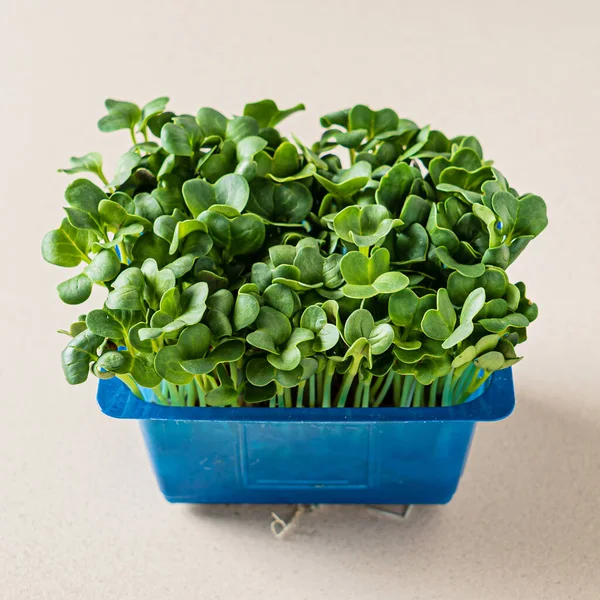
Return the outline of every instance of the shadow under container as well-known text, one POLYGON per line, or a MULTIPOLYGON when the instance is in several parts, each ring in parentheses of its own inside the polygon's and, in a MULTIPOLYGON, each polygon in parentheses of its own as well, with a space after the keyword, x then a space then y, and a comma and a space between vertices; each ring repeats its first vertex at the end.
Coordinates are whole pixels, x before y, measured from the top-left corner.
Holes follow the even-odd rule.
POLYGON ((169 502, 204 503, 259 503, 444 504, 452 499, 464 468, 476 423, 500 420, 512 413, 515 401, 511 369, 497 372, 463 404, 448 407, 422 408, 246 408, 170 407, 140 400, 118 379, 100 380, 97 398, 101 409, 108 416, 139 421, 161 491, 169 502))

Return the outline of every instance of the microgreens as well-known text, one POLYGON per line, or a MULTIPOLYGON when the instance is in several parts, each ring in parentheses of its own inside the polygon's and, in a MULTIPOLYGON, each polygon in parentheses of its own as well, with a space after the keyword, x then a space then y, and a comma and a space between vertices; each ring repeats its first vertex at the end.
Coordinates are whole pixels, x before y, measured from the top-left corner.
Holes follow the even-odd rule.
POLYGON ((537 316, 537 307, 527 299, 525 285, 508 281, 506 269, 547 225, 545 202, 534 194, 520 195, 484 155, 480 144, 473 136, 446 137, 443 133, 401 118, 391 109, 373 111, 362 104, 321 117, 326 131, 312 146, 283 136, 276 125, 305 106, 281 109, 270 99, 246 105, 242 115, 230 118, 211 108, 202 108, 193 116, 167 112, 168 98, 160 97, 141 107, 128 102, 106 100, 107 114, 97 123, 101 131, 129 130, 131 145, 119 160, 112 180, 104 175, 102 157, 94 152, 71 159, 65 174, 89 174, 96 180, 76 179, 65 189, 66 215, 59 228, 45 235, 41 251, 46 261, 59 266, 84 269, 58 286, 59 297, 67 304, 81 304, 90 297, 94 283, 105 289, 104 305, 78 317, 65 333, 71 338, 61 357, 68 383, 85 382, 90 371, 100 378, 118 377, 140 398, 140 387, 154 389, 156 402, 180 406, 238 406, 262 404, 285 407, 445 406, 465 401, 493 372, 518 362, 515 346, 526 339, 526 328, 537 316), (350 162, 341 163, 347 148, 350 162))

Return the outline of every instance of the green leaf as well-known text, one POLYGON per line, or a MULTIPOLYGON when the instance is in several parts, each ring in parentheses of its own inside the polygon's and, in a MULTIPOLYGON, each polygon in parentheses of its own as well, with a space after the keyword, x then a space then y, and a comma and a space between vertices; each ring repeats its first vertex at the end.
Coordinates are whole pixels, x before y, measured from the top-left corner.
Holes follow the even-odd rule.
POLYGON ((181 358, 179 350, 177 346, 165 346, 157 352, 154 362, 154 366, 157 373, 165 380, 178 385, 185 385, 193 380, 193 375, 184 370, 181 364, 181 358))
POLYGON ((438 190, 442 191, 457 192, 461 193, 466 200, 471 203, 477 202, 481 202, 481 194, 482 186, 485 182, 494 178, 494 173, 490 167, 485 166, 472 172, 465 169, 457 167, 450 167, 445 169, 440 176, 440 183, 436 186, 438 190), (466 192, 474 192, 474 194, 464 193, 466 192))
POLYGON ((166 123, 161 130, 161 145, 167 152, 176 156, 186 156, 191 157, 194 150, 190 139, 188 133, 184 127, 171 123, 166 123))
MULTIPOLYGON (((289 319, 282 313, 277 310, 267 306, 262 306, 256 321, 257 328, 266 331, 272 338, 276 346, 283 344, 289 337, 292 331, 291 325, 289 319)), ((247 340, 250 342, 250 335, 247 340)))
POLYGON ((208 138, 215 136, 222 139, 225 138, 228 120, 224 115, 214 109, 205 107, 200 109, 197 114, 196 119, 197 124, 199 125, 205 137, 208 138))
POLYGON ((302 355, 298 347, 299 344, 312 340, 314 336, 313 332, 307 329, 299 328, 295 328, 292 332, 283 349, 279 354, 267 354, 267 360, 277 369, 283 371, 292 371, 298 367, 302 358, 302 355))
POLYGON ((330 113, 320 118, 320 122, 323 127, 329 127, 332 125, 338 125, 344 128, 348 128, 348 120, 350 109, 342 110, 330 113))
POLYGON ((468 320, 461 323, 447 339, 442 343, 442 348, 448 349, 453 347, 464 340, 471 335, 474 329, 473 321, 468 320))
POLYGON ((255 118, 261 128, 271 127, 275 127, 285 118, 296 112, 305 110, 304 104, 298 104, 291 108, 283 110, 279 110, 274 100, 266 99, 258 102, 246 104, 243 115, 255 118))
POLYGON ((119 259, 114 250, 110 249, 103 249, 95 255, 91 262, 84 270, 85 275, 93 282, 100 282, 109 281, 113 279, 119 274, 121 266, 119 259))
POLYGON ((516 222, 519 209, 519 200, 509 192, 505 191, 497 191, 492 198, 492 206, 493 210, 498 216, 500 220, 500 232, 504 234, 510 234, 513 230, 516 222))
POLYGON ((144 218, 150 221, 153 221, 163 214, 163 210, 157 199, 152 195, 145 193, 140 193, 134 197, 135 214, 144 218))
POLYGON ((397 219, 391 219, 386 208, 378 205, 369 205, 361 207, 354 205, 345 208, 334 217, 333 226, 336 233, 342 240, 354 243, 360 247, 368 247, 374 245, 388 234, 392 228, 403 224, 397 219))
POLYGON ((143 310, 142 296, 144 288, 144 277, 142 272, 139 268, 131 267, 121 273, 113 283, 113 290, 107 295, 106 306, 111 309, 126 310, 143 310))
POLYGON ((105 371, 120 374, 129 373, 133 365, 132 355, 128 352, 110 351, 105 351, 98 359, 95 365, 95 368, 99 368, 105 371))
POLYGON ((121 323, 106 309, 92 310, 86 317, 86 324, 88 329, 93 333, 103 338, 107 338, 115 340, 122 340, 124 332, 121 323))
POLYGON ((138 122, 142 118, 142 113, 139 107, 133 103, 107 99, 104 105, 109 113, 98 121, 98 127, 101 132, 111 132, 122 129, 133 129, 138 122))
POLYGON ((162 238, 170 244, 173 240, 178 223, 185 220, 185 215, 177 209, 175 209, 172 215, 162 215, 155 220, 153 226, 153 232, 158 236, 162 238))
POLYGON ((409 195, 412 186, 415 179, 420 177, 417 171, 405 163, 399 163, 387 172, 382 179, 375 195, 377 203, 383 206, 389 210, 391 214, 399 215, 405 201, 409 195))
MULTIPOLYGON (((181 311, 175 320, 163 327, 163 331, 167 333, 176 331, 187 325, 193 325, 199 322, 202 318, 206 309, 206 301, 208 294, 208 285, 204 282, 198 282, 188 287, 181 295, 181 311)), ((161 301, 161 310, 163 310, 162 305, 161 301)))
POLYGON ((88 330, 84 330, 72 339, 63 351, 61 357, 62 368, 68 383, 73 385, 85 382, 88 377, 90 362, 97 360, 97 350, 104 339, 88 330))
POLYGON ((157 373, 166 380, 177 385, 184 385, 192 381, 193 377, 190 373, 183 368, 182 364, 201 358, 206 354, 210 343, 210 331, 204 324, 196 324, 191 327, 186 328, 181 334, 176 345, 164 346, 156 355, 154 365, 157 373))
POLYGON ((279 178, 285 178, 297 172, 300 167, 300 158, 297 150, 295 146, 289 142, 283 142, 277 149, 273 157, 272 164, 272 171, 273 175, 279 178))
POLYGON ((346 254, 342 259, 340 263, 341 272, 347 284, 342 289, 345 296, 352 298, 367 298, 375 296, 379 293, 394 293, 406 287, 409 283, 408 277, 402 273, 395 271, 389 272, 389 251, 384 248, 378 248, 372 254, 370 258, 359 252, 354 251, 346 254))
POLYGON ((201 221, 207 224, 209 233, 217 247, 222 248, 231 257, 238 255, 249 254, 256 251, 263 244, 265 236, 265 227, 263 221, 257 216, 253 214, 245 214, 231 219, 212 211, 206 211, 200 215, 201 221))
POLYGON ((404 289, 394 293, 389 297, 388 306, 388 313, 391 320, 394 325, 402 327, 406 327, 410 325, 419 305, 419 298, 411 289, 404 289))
POLYGON ((143 130, 147 126, 150 119, 160 114, 164 111, 169 100, 169 97, 159 97, 149 102, 143 106, 142 111, 142 120, 138 129, 143 130))
POLYGON ((514 313, 501 318, 480 319, 478 322, 488 331, 492 333, 502 334, 510 328, 514 328, 527 327, 529 324, 529 320, 523 315, 518 313, 514 313))
POLYGON ((294 313, 300 308, 300 301, 296 293, 288 287, 279 283, 273 283, 263 292, 263 299, 266 305, 271 307, 284 314, 287 318, 291 318, 294 313))
POLYGON ((371 353, 374 355, 380 355, 387 351, 392 344, 394 339, 394 332, 392 327, 388 324, 385 323, 374 326, 367 337, 371 348, 371 353))
POLYGON ((225 337, 231 337, 233 330, 230 320, 227 315, 218 310, 208 310, 203 319, 210 329, 214 339, 219 340, 225 337))
POLYGON ((518 204, 518 213, 512 234, 512 238, 517 238, 523 236, 536 236, 544 230, 548 222, 545 203, 542 198, 533 194, 528 194, 519 199, 518 204))
POLYGON ((154 387, 160 383, 162 379, 155 370, 154 363, 154 354, 143 354, 139 353, 135 355, 131 369, 131 374, 138 384, 144 387, 150 388, 154 387))
POLYGON ((455 233, 449 229, 449 225, 443 221, 442 214, 438 209, 437 203, 432 203, 429 216, 426 227, 432 243, 436 246, 442 247, 446 247, 450 253, 454 253, 459 249, 460 245, 459 239, 455 233))
POLYGON ((257 262, 252 265, 251 274, 251 279, 252 283, 258 287, 258 291, 261 293, 270 285, 272 280, 271 271, 266 264, 261 262, 257 262))
POLYGON ((312 207, 313 199, 311 193, 304 185, 293 181, 276 184, 266 179, 258 178, 250 183, 250 198, 248 204, 248 209, 270 222, 277 223, 301 223, 309 213, 312 207))
POLYGON ((395 249, 395 262, 403 265, 426 261, 429 246, 429 238, 426 230, 420 223, 413 223, 408 229, 401 233, 396 234, 395 249))
POLYGON ((330 179, 320 175, 318 173, 314 175, 315 179, 330 193, 336 197, 341 198, 346 198, 351 196, 363 188, 368 183, 371 173, 371 165, 365 161, 357 161, 350 169, 343 170, 336 174, 330 179))
POLYGON ((465 277, 476 278, 481 276, 485 271, 485 265, 481 264, 468 265, 462 264, 455 260, 450 254, 447 248, 443 246, 435 248, 435 251, 437 256, 443 264, 447 267, 455 270, 465 277))
POLYGON ((282 183, 301 180, 312 176, 316 174, 316 168, 314 164, 309 163, 304 166, 301 170, 291 174, 291 175, 279 177, 272 173, 267 173, 267 177, 268 177, 277 182, 282 183))
POLYGON ((89 261, 88 257, 92 243, 96 237, 89 231, 77 229, 71 225, 67 219, 63 219, 60 228, 49 232, 44 236, 42 243, 42 257, 49 263, 64 267, 72 267, 77 266, 83 261, 89 261))
POLYGON ((491 372, 499 370, 503 368, 504 364, 504 358, 503 354, 497 351, 492 351, 478 357, 474 362, 477 367, 486 371, 491 372))
POLYGON ((234 297, 231 291, 227 289, 221 289, 209 296, 206 303, 208 308, 222 312, 226 315, 230 314, 234 307, 234 297))
POLYGON ((327 315, 321 306, 313 305, 307 307, 303 312, 300 321, 300 326, 305 329, 312 330, 316 335, 327 323, 327 315))
POLYGON ((92 152, 80 157, 72 157, 69 159, 70 167, 66 169, 59 169, 59 171, 68 174, 74 174, 83 172, 87 172, 95 174, 104 182, 106 182, 102 168, 103 164, 102 157, 99 153, 92 152))
POLYGON ((246 137, 258 135, 260 127, 256 119, 248 116, 242 116, 240 117, 236 117, 227 122, 225 138, 232 140, 236 144, 246 137))
POLYGON ((253 324, 258 316, 260 309, 260 305, 257 299, 252 294, 239 293, 235 303, 233 315, 233 323, 236 331, 246 328, 253 324))
POLYGON ((255 347, 265 351, 269 353, 277 354, 278 351, 272 336, 269 332, 263 329, 259 329, 256 331, 252 332, 247 335, 247 342, 251 345, 255 347))
POLYGON ((364 309, 356 309, 348 318, 344 326, 344 338, 348 345, 351 345, 361 338, 368 338, 374 327, 374 322, 373 317, 370 312, 364 309))
POLYGON ((93 215, 97 214, 100 201, 107 198, 106 193, 87 179, 77 179, 68 186, 65 192, 65 198, 68 204, 73 208, 85 213, 93 215))
POLYGON ((206 395, 205 399, 207 406, 216 406, 221 407, 230 406, 236 402, 239 395, 238 390, 232 386, 228 385, 222 385, 219 387, 209 391, 206 395))
POLYGON ((139 165, 142 159, 138 153, 130 151, 121 156, 117 164, 115 176, 111 182, 110 185, 114 187, 119 187, 125 183, 130 177, 135 168, 139 165))
POLYGON ((201 179, 193 179, 185 182, 183 186, 182 191, 185 202, 194 218, 213 205, 220 205, 229 206, 241 213, 247 204, 250 193, 250 189, 246 180, 243 176, 236 174, 228 174, 223 176, 213 185, 201 179))
POLYGON ((233 363, 238 361, 244 356, 245 348, 244 342, 239 340, 227 340, 222 342, 212 350, 206 358, 201 358, 190 360, 184 360, 182 363, 183 368, 190 373, 197 375, 209 373, 215 369, 218 364, 225 363, 233 363))
POLYGON ((92 282, 88 276, 83 273, 74 277, 59 284, 57 288, 60 299, 64 302, 72 305, 81 303, 88 299, 92 290, 92 282))
POLYGON ((174 273, 169 269, 159 270, 157 262, 152 258, 148 258, 143 263, 141 269, 145 279, 144 295, 144 299, 153 310, 158 310, 161 299, 166 292, 175 286, 176 280, 174 273))
POLYGON ((260 358, 253 358, 248 363, 246 367, 246 377, 251 384, 258 387, 262 387, 266 386, 276 379, 276 370, 266 359, 260 358))
POLYGON ((262 387, 257 387, 247 382, 244 389, 244 404, 255 404, 266 401, 275 396, 276 392, 276 383, 272 382, 262 387))
POLYGON ((244 160, 253 159, 255 155, 262 151, 267 147, 268 143, 264 138, 257 136, 250 136, 241 140, 236 147, 236 153, 238 162, 242 162, 244 160))
POLYGON ((456 321, 456 314, 449 297, 447 290, 444 287, 437 290, 437 309, 430 309, 424 314, 421 325, 423 333, 434 340, 444 341, 452 334, 456 321))

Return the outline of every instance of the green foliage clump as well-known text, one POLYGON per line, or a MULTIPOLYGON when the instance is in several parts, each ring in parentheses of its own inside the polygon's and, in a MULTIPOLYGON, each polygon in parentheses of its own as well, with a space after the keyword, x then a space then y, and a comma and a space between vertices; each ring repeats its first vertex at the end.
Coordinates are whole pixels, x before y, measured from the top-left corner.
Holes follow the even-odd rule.
POLYGON ((66 215, 59 228, 48 233, 42 243, 43 257, 51 264, 84 270, 57 286, 61 301, 77 305, 88 299, 95 283, 107 290, 104 305, 79 317, 66 332, 71 338, 61 357, 68 383, 84 383, 90 370, 99 378, 119 377, 139 396, 139 387, 153 389, 158 402, 176 405, 240 406, 267 403, 272 406, 443 406, 462 402, 494 372, 518 362, 515 346, 526 339, 526 328, 538 315, 522 283, 511 284, 505 270, 547 225, 545 201, 533 194, 520 195, 484 155, 479 141, 471 136, 447 137, 441 132, 401 118, 391 109, 374 111, 363 104, 321 117, 324 133, 312 146, 285 138, 276 127, 282 119, 304 108, 303 104, 281 111, 271 99, 246 105, 242 115, 230 118, 211 108, 201 108, 195 116, 167 111, 167 98, 158 98, 143 106, 107 99, 107 114, 97 123, 101 131, 129 130, 133 144, 120 159, 111 181, 105 176, 99 153, 72 158, 68 174, 89 173, 99 180, 77 179, 66 188, 66 215), (339 152, 349 149, 350 161, 344 166, 339 152))

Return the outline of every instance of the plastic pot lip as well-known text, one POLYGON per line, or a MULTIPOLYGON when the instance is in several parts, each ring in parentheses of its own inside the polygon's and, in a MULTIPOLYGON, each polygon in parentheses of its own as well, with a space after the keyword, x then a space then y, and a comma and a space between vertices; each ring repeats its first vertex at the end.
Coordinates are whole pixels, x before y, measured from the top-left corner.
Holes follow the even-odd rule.
POLYGON ((512 368, 493 373, 490 383, 482 393, 479 389, 463 404, 448 407, 398 408, 285 408, 231 407, 222 408, 206 407, 172 407, 150 403, 135 397, 119 379, 99 380, 97 400, 102 412, 108 416, 121 419, 154 420, 189 422, 197 421, 244 422, 336 423, 351 422, 359 423, 412 422, 488 422, 504 419, 512 413, 515 403, 512 368))

